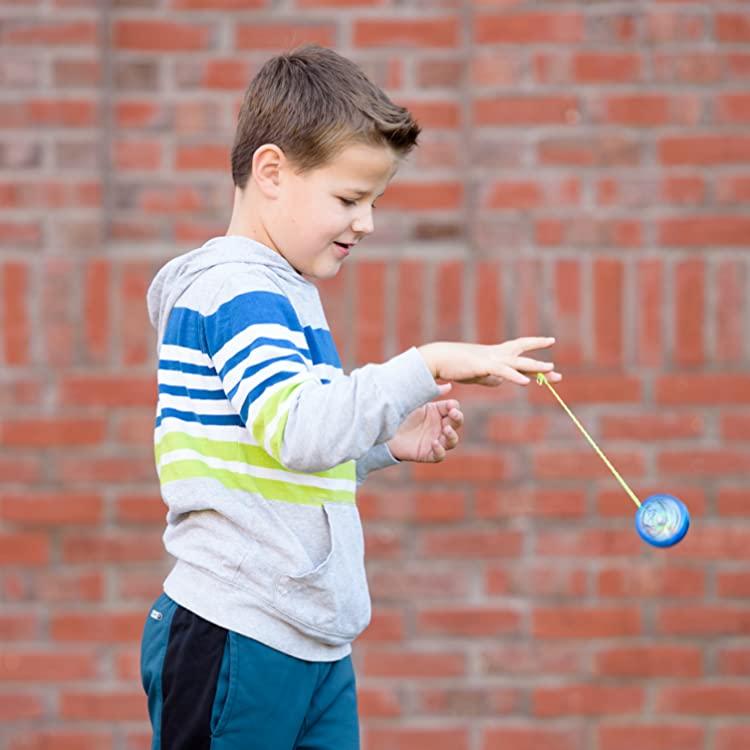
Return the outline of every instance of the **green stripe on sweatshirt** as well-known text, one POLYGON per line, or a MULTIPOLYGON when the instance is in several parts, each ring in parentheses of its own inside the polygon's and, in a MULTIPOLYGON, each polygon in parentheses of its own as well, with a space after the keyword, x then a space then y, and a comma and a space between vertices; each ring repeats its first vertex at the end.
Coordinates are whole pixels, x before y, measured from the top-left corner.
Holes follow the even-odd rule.
MULTIPOLYGON (((170 432, 165 435, 155 447, 155 453, 156 463, 159 464, 163 455, 168 452, 184 449, 195 451, 203 456, 247 464, 250 471, 254 466, 289 473, 291 482, 296 473, 290 471, 266 452, 263 448, 235 441, 219 441, 206 438, 199 438, 186 433, 170 432)), ((351 461, 324 471, 308 474, 312 476, 334 479, 341 479, 355 481, 355 462, 351 461)))
MULTIPOLYGON (((197 459, 176 461, 159 467, 159 476, 162 484, 184 479, 208 478, 215 479, 227 488, 255 493, 269 500, 308 505, 320 505, 327 503, 355 504, 355 491, 327 489, 296 484, 285 481, 257 477, 249 474, 242 474, 228 470, 214 468, 197 459)), ((352 478, 356 469, 352 465, 352 478)))

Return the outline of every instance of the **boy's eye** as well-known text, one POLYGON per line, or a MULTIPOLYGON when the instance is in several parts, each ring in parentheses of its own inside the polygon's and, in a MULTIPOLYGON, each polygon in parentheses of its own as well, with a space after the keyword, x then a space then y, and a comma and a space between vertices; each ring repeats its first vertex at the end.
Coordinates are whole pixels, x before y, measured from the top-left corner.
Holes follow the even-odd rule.
MULTIPOLYGON (((356 205, 356 201, 351 200, 343 198, 344 197, 339 197, 339 200, 347 206, 354 206, 356 205)), ((372 203, 372 208, 376 208, 376 203, 372 203)))

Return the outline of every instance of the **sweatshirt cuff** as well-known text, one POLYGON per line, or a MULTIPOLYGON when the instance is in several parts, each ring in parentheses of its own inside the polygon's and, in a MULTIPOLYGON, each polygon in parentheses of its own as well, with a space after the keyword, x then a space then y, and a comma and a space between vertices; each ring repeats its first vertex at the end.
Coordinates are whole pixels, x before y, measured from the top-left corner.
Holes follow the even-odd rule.
POLYGON ((380 386, 388 396, 389 400, 398 407, 401 422, 415 409, 427 403, 439 395, 440 389, 421 354, 415 346, 396 356, 379 366, 380 371, 378 381, 380 386))
POLYGON ((386 443, 373 446, 362 458, 356 461, 356 478, 358 487, 363 482, 371 472, 401 463, 391 453, 386 443))

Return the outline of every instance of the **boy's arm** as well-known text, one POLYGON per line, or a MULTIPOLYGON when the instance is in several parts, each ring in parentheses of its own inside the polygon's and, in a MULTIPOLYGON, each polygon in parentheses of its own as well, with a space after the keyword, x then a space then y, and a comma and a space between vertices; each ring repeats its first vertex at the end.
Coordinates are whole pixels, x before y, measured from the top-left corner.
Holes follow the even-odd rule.
MULTIPOLYGON (((337 372, 328 382, 311 371, 311 354, 294 309, 287 298, 275 292, 261 291, 233 294, 231 280, 217 300, 220 304, 214 313, 204 318, 206 344, 226 394, 245 425, 264 450, 286 468, 303 472, 318 472, 364 457, 373 447, 389 441, 409 412, 439 395, 439 389, 422 356, 415 347, 382 364, 369 364, 346 375, 337 372)), ((369 459, 377 462, 380 452, 369 459)))

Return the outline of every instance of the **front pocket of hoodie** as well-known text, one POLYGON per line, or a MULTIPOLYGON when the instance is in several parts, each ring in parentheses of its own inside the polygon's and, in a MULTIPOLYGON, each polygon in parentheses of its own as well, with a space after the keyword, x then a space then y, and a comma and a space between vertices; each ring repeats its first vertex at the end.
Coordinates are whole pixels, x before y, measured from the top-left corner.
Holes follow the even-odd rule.
POLYGON ((299 574, 284 574, 276 577, 273 605, 276 610, 303 632, 329 645, 341 645, 352 641, 368 626, 371 615, 371 606, 364 566, 364 548, 359 517, 355 506, 324 505, 328 520, 331 543, 330 552, 324 561, 312 570, 299 574))

